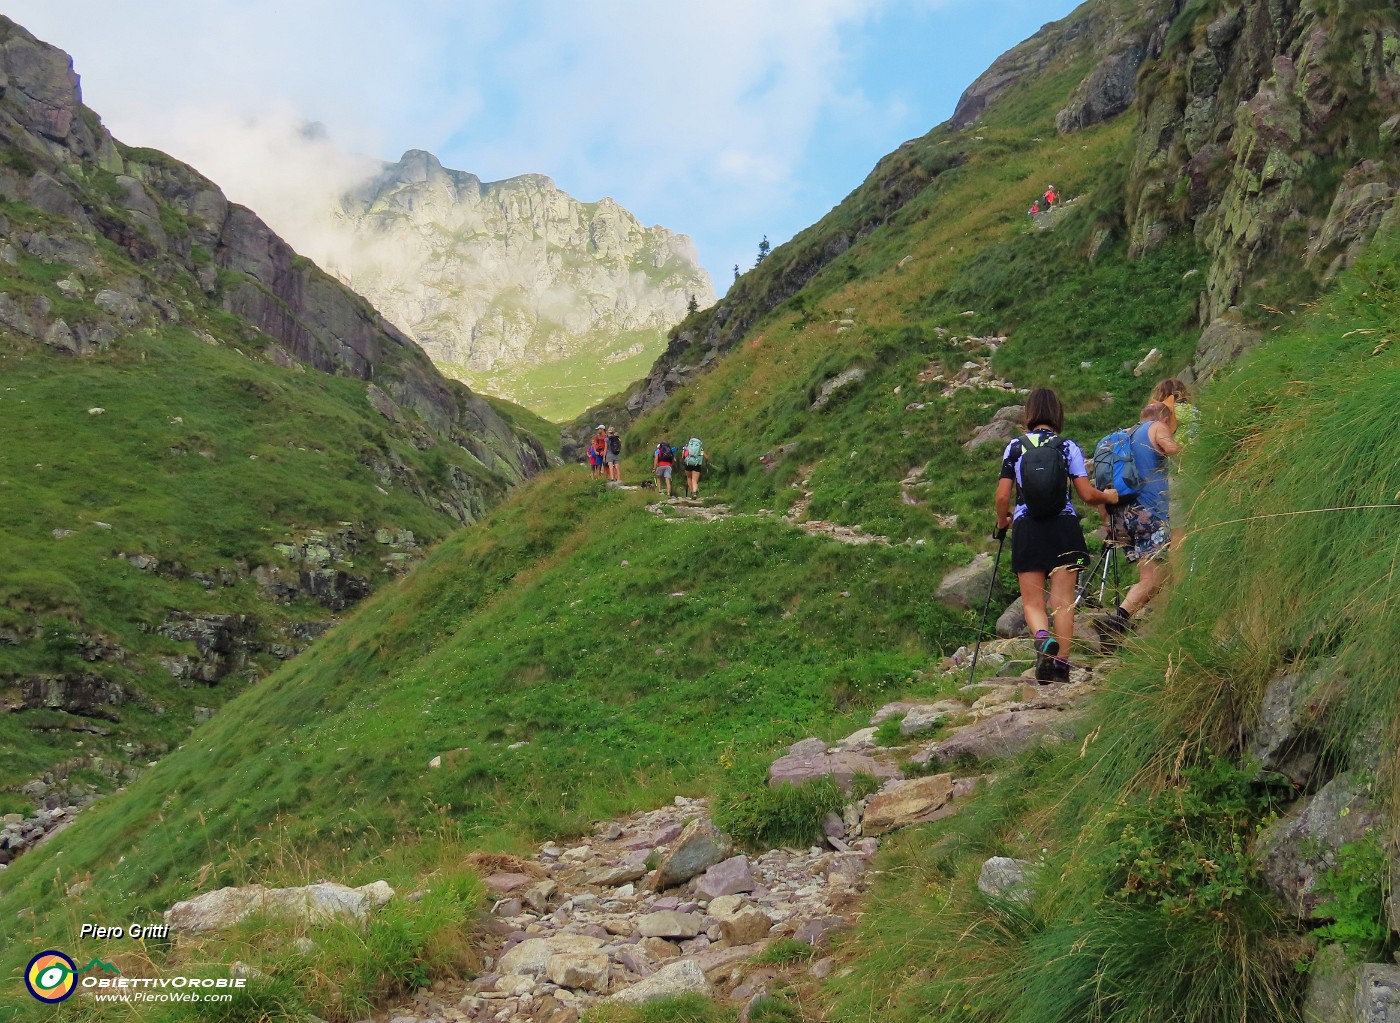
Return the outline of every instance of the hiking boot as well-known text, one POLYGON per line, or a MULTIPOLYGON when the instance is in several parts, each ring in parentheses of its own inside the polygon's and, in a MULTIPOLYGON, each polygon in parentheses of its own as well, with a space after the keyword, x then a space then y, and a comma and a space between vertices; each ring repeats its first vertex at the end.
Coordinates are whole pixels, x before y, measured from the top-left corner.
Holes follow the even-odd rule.
POLYGON ((1128 631, 1128 620, 1115 612, 1112 616, 1098 620, 1095 624, 1099 635, 1102 652, 1111 653, 1121 648, 1128 631))
POLYGON ((1037 681, 1043 684, 1055 681, 1054 674, 1054 664, 1059 647, 1058 642, 1052 636, 1036 642, 1036 658, 1034 676, 1037 681))
POLYGON ((1071 665, 1067 658, 1054 657, 1052 662, 1051 671, 1052 677, 1051 681, 1057 683, 1067 683, 1070 681, 1071 665))

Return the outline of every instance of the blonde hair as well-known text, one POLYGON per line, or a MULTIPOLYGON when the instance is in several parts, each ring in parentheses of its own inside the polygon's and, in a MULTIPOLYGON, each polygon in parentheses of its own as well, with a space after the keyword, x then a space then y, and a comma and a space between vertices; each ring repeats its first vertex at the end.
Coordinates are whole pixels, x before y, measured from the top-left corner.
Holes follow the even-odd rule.
POLYGON ((1151 402, 1162 402, 1171 397, 1177 401, 1190 401, 1190 392, 1185 383, 1178 378, 1170 378, 1159 381, 1155 386, 1150 397, 1151 402))

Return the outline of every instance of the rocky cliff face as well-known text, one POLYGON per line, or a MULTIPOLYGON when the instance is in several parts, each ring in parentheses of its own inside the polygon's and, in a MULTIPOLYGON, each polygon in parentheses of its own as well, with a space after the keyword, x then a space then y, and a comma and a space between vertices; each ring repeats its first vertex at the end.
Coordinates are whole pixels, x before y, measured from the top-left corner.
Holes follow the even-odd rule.
POLYGON ((665 332, 684 317, 691 297, 704 307, 713 303, 713 289, 690 239, 660 227, 644 228, 632 214, 610 199, 585 204, 573 199, 542 175, 527 175, 499 182, 483 182, 473 174, 447 169, 429 152, 412 151, 344 199, 337 219, 352 237, 328 266, 394 322, 410 333, 447 373, 485 384, 504 397, 529 400, 512 381, 518 371, 575 360, 608 365, 642 354, 654 357, 664 345, 665 332))
POLYGON ((1203 324, 1239 318, 1232 310, 1248 294, 1280 302, 1303 294, 1351 262, 1395 204, 1400 175, 1395 146, 1400 131, 1400 16, 1392 4, 1322 4, 1304 0, 1271 0, 1267 3, 1195 3, 1176 17, 1163 57, 1143 73, 1140 124, 1132 170, 1127 213, 1134 252, 1150 250, 1176 231, 1191 230, 1212 258, 1201 315, 1203 324))
POLYGON ((238 689, 304 649, 343 612, 422 554, 421 546, 481 517, 509 488, 550 463, 553 454, 461 384, 443 377, 417 344, 191 168, 159 152, 124 147, 85 106, 69 56, 0 16, 0 359, 3 396, 0 460, 0 718, 23 742, 0 766, 0 792, 64 752, 63 738, 27 739, 28 734, 84 737, 76 743, 135 765, 163 751, 238 689))
MULTIPOLYGON (((548 457, 515 434, 479 397, 440 376, 422 350, 360 298, 297 254, 250 211, 229 202, 218 188, 191 168, 156 151, 131 149, 115 141, 81 100, 78 78, 66 53, 40 41, 9 20, 0 17, 0 71, 5 75, 0 95, 0 199, 24 204, 56 219, 51 230, 3 231, 6 261, 13 264, 18 253, 96 271, 104 268, 103 247, 109 245, 150 273, 156 284, 192 278, 199 288, 184 302, 212 305, 236 317, 266 345, 267 357, 370 382, 390 398, 396 414, 406 415, 434 438, 468 447, 488 468, 519 480, 545 465, 548 457)), ((0 322, 11 330, 79 354, 102 348, 139 324, 180 322, 180 300, 137 275, 116 279, 80 318, 55 315, 52 304, 14 293, 0 298, 0 322)))

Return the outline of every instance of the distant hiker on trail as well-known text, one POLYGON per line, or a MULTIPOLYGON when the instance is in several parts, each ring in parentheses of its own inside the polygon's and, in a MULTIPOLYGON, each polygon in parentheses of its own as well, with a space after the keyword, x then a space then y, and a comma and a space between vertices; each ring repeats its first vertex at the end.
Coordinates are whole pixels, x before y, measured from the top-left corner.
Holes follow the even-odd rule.
POLYGON ((1028 211, 1027 216, 1033 218, 1041 212, 1040 208, 1039 199, 1033 202, 1028 211))
POLYGON ((671 482, 673 466, 676 459, 675 451, 672 445, 665 439, 658 443, 653 455, 653 471, 656 478, 658 489, 662 489, 663 483, 665 492, 668 497, 672 496, 671 482))
POLYGON ((709 458, 699 438, 693 436, 686 445, 681 454, 682 461, 685 471, 687 487, 687 496, 691 498, 698 498, 698 491, 701 475, 709 458))
POLYGON ((590 447, 590 463, 592 467, 592 478, 601 478, 605 471, 605 458, 607 446, 606 426, 599 424, 594 433, 590 447))
POLYGON ((1090 481, 1083 452, 1074 441, 1057 436, 1063 427, 1064 409, 1054 390, 1041 387, 1027 396, 1025 418, 1027 433, 1012 440, 1005 449, 996 496, 997 529, 1012 528, 1012 567, 1017 576, 1027 624, 1033 633, 1036 652, 1035 678, 1042 684, 1069 681, 1069 654, 1073 636, 1076 582, 1079 571, 1088 563, 1087 544, 1070 495, 1070 487, 1088 504, 1114 503, 1118 496, 1115 490, 1100 491, 1090 481), (1050 608, 1047 614, 1045 591, 1047 579, 1050 585, 1050 608), (1013 488, 1018 496, 1012 508, 1013 488))
POLYGON ((620 483, 620 468, 619 461, 622 447, 620 437, 615 428, 607 429, 605 457, 605 472, 608 479, 614 482, 620 483))
POLYGON ((1049 184, 1044 195, 1044 199, 1047 210, 1053 207, 1057 201, 1058 196, 1054 184, 1049 184))
POLYGON ((1132 457, 1141 482, 1135 498, 1109 509, 1112 535, 1123 547, 1126 560, 1139 565, 1139 581, 1130 588, 1116 613, 1100 625, 1108 644, 1120 641, 1127 630, 1131 617, 1151 600, 1166 580, 1167 572, 1166 558, 1171 538, 1170 532, 1166 457, 1178 454, 1182 448, 1172 436, 1172 409, 1164 402, 1151 402, 1142 410, 1139 426, 1131 432, 1132 457))

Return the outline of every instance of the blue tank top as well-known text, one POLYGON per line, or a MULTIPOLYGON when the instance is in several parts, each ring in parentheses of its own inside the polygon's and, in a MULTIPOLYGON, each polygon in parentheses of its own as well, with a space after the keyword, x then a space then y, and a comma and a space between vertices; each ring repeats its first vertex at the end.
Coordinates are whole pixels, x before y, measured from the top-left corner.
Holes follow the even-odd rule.
POLYGON ((1132 454, 1142 482, 1137 501, 1154 516, 1165 522, 1168 518, 1168 482, 1165 457, 1154 448, 1149 440, 1150 423, 1144 423, 1133 431, 1131 443, 1132 454))

